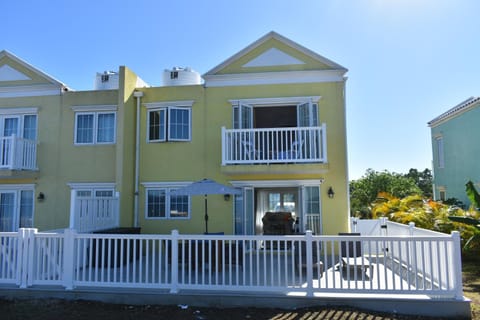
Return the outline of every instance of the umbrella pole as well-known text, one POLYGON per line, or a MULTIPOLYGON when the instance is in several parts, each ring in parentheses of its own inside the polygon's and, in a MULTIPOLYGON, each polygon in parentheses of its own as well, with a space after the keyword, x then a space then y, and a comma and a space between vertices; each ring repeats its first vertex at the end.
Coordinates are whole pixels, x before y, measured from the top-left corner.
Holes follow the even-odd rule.
POLYGON ((205 233, 208 234, 208 216, 207 199, 207 195, 204 195, 205 211, 205 218, 204 216, 205 222, 205 233))

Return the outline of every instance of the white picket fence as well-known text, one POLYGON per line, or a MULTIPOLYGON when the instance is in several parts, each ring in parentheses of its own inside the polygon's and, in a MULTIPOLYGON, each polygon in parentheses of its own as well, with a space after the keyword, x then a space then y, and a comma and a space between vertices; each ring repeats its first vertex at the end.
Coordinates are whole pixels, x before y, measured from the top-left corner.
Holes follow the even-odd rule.
POLYGON ((459 234, 427 236, 313 236, 311 231, 304 235, 278 236, 190 235, 184 235, 174 231, 169 235, 139 234, 83 234, 67 228, 63 233, 41 233, 34 229, 21 229, 17 232, 0 233, 0 285, 13 285, 22 288, 48 286, 57 286, 70 290, 83 287, 114 288, 139 288, 164 289, 174 293, 184 289, 197 290, 235 291, 247 294, 272 292, 290 294, 297 292, 312 297, 319 293, 378 294, 396 294, 425 295, 437 298, 463 299, 461 271, 460 242, 459 234), (360 250, 363 258, 346 266, 340 265, 342 248, 348 248, 347 256, 357 256, 360 250))

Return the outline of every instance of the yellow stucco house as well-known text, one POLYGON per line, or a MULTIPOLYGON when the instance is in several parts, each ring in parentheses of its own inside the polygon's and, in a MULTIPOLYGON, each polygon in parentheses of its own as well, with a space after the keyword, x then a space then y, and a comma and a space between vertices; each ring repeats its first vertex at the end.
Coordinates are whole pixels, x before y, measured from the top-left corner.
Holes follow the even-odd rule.
POLYGON ((347 69, 274 32, 270 32, 247 47, 202 75, 188 68, 175 68, 165 71, 163 85, 156 87, 147 84, 128 68, 121 66, 117 72, 97 73, 95 89, 91 91, 75 91, 6 51, 0 52, 0 231, 12 231, 22 227, 33 227, 43 230, 70 228, 89 232, 118 227, 140 227, 142 233, 168 233, 174 228, 183 233, 204 233, 204 199, 200 196, 175 195, 173 191, 203 178, 208 178, 237 189, 238 195, 208 195, 209 231, 230 234, 264 234, 264 218, 267 213, 287 212, 292 219, 292 231, 312 230, 317 234, 335 234, 348 231, 348 192, 345 87, 347 69))

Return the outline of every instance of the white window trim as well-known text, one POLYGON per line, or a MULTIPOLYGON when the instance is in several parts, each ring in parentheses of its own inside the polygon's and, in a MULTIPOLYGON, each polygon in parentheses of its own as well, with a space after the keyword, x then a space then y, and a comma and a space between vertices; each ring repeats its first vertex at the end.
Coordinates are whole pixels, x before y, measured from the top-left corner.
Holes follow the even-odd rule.
POLYGON ((146 103, 144 105, 147 110, 146 143, 170 142, 187 142, 192 140, 192 107, 194 103, 194 100, 184 100, 180 101, 169 101, 146 103), (183 109, 189 111, 189 135, 187 139, 174 139, 170 138, 170 118, 171 114, 170 111, 175 109, 183 109), (164 109, 167 114, 165 118, 164 129, 164 139, 150 139, 149 130, 150 132, 150 112, 160 111, 164 109))
POLYGON ((168 127, 168 136, 167 140, 170 141, 191 141, 192 135, 192 112, 191 107, 179 106, 173 106, 168 108, 168 113, 167 111, 168 119, 167 123, 168 127), (185 139, 175 138, 171 138, 171 124, 170 126, 171 121, 170 116, 171 118, 171 114, 170 110, 188 110, 188 119, 189 133, 187 138, 185 139))
POLYGON ((38 113, 39 108, 37 107, 22 107, 18 108, 0 108, 0 115, 29 115, 29 114, 33 115, 37 115, 38 113))
POLYGON ((71 109, 75 112, 105 112, 109 111, 111 112, 115 112, 119 109, 117 105, 80 105, 78 106, 72 106, 71 109))
POLYGON ((70 182, 66 185, 72 189, 115 189, 117 184, 113 183, 103 183, 105 182, 97 183, 93 182, 83 183, 70 182))
POLYGON ((445 152, 444 139, 442 135, 440 135, 435 137, 435 141, 436 155, 437 159, 436 160, 436 164, 438 168, 445 168, 445 152), (439 147, 439 146, 441 145, 441 151, 439 147))
MULTIPOLYGON (((164 142, 168 141, 167 140, 167 123, 164 123, 163 136, 165 138, 155 139, 151 139, 150 141, 150 113, 152 112, 159 111, 163 111, 168 114, 167 109, 169 108, 163 107, 161 108, 150 110, 148 110, 147 117, 147 136, 146 134, 147 139, 147 143, 164 142)), ((167 117, 163 117, 165 118, 165 122, 168 122, 167 117)))
POLYGON ((35 185, 33 184, 1 184, 0 187, 0 191, 6 191, 10 190, 15 191, 22 191, 26 190, 30 191, 30 190, 34 191, 35 187, 35 185))
POLYGON ((144 105, 148 111, 149 108, 150 109, 154 109, 170 107, 192 107, 195 101, 193 100, 180 100, 178 101, 163 101, 159 102, 145 103, 144 105))
MULTIPOLYGON (((7 118, 18 118, 18 130, 17 128, 19 134, 16 136, 24 138, 25 120, 25 116, 36 116, 35 136, 38 141, 38 108, 13 108, 1 109, 0 107, 0 118, 4 119, 7 118)), ((4 131, 0 132, 0 136, 3 136, 3 132, 4 131)), ((3 129, 3 120, 2 121, 2 131, 3 129)))
POLYGON ((166 182, 151 182, 149 183, 141 183, 145 188, 145 198, 144 215, 146 220, 189 220, 191 217, 191 196, 187 196, 188 198, 188 211, 186 217, 170 217, 171 195, 171 190, 177 189, 187 185, 192 182, 174 182, 170 183, 166 182), (157 191, 160 190, 165 190, 165 217, 152 217, 148 216, 148 191, 157 191))
POLYGON ((296 105, 302 103, 310 103, 308 102, 317 103, 321 98, 321 96, 300 96, 296 97, 281 97, 261 98, 239 99, 235 99, 229 100, 232 106, 236 106, 242 104, 257 106, 266 105, 270 106, 275 105, 290 105, 294 104, 296 105))
POLYGON ((75 116, 74 139, 74 145, 78 146, 91 145, 111 145, 116 143, 117 123, 116 125, 117 116, 116 111, 106 110, 102 110, 90 111, 86 110, 75 112, 75 116), (114 118, 113 141, 109 142, 98 142, 98 116, 101 114, 113 114, 114 118), (77 142, 78 117, 80 115, 93 115, 94 120, 93 121, 93 135, 92 142, 81 143, 77 142))
POLYGON ((14 213, 15 217, 13 217, 14 221, 13 221, 17 228, 20 223, 20 218, 21 196, 21 191, 33 191, 32 208, 32 222, 33 224, 35 213, 35 184, 13 184, 11 185, 0 185, 0 193, 15 193, 14 213))

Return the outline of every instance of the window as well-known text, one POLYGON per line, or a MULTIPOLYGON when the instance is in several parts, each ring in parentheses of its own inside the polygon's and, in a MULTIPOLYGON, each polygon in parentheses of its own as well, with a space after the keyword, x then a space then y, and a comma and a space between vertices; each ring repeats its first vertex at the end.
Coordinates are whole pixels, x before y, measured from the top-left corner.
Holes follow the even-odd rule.
POLYGON ((441 201, 445 201, 446 199, 446 191, 444 190, 439 190, 439 197, 441 201))
POLYGON ((437 137, 436 139, 435 137, 436 144, 436 148, 437 162, 437 166, 440 168, 444 168, 445 164, 444 153, 444 148, 443 137, 437 137))
POLYGON ((188 219, 190 216, 190 201, 189 196, 181 195, 172 195, 169 193, 177 188, 148 188, 146 191, 146 219, 188 219))
POLYGON ((16 231, 20 228, 29 228, 33 227, 34 197, 34 193, 33 186, 21 186, 11 185, 6 189, 0 189, 0 232, 12 232, 16 231))
POLYGON ((75 144, 110 144, 115 142, 115 112, 79 112, 76 114, 75 133, 75 144))
POLYGON ((5 137, 15 135, 22 138, 32 140, 36 140, 37 130, 37 114, 27 114, 23 115, 17 114, 9 114, 7 115, 0 115, 0 136, 5 137))
POLYGON ((178 106, 179 107, 167 107, 149 111, 148 116, 148 141, 151 142, 180 141, 191 141, 191 108, 178 106))
POLYGON ((181 101, 169 101, 148 103, 144 104, 147 109, 147 142, 185 141, 190 141, 192 133, 192 108, 194 101, 192 100, 185 100, 181 101))

